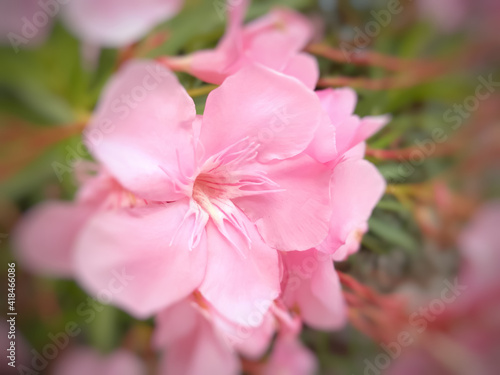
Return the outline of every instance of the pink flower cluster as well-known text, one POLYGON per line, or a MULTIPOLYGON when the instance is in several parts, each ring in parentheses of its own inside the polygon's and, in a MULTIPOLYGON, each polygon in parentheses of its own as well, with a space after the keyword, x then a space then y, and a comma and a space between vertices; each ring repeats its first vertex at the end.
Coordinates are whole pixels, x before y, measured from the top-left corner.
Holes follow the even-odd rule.
POLYGON ((420 345, 415 345, 403 352, 386 373, 390 375, 403 375, 434 374, 445 375, 474 373, 484 375, 497 375, 500 364, 499 350, 500 324, 500 278, 497 268, 500 261, 500 233, 497 228, 500 221, 500 201, 492 201, 481 207, 461 234, 458 244, 463 257, 458 279, 465 291, 453 304, 447 305, 445 311, 428 324, 427 330, 421 333, 420 345))
POLYGON ((13 1, 1 1, 0 6, 0 44, 11 43, 15 48, 38 45, 44 40, 50 29, 55 17, 61 16, 66 26, 78 37, 90 45, 109 47, 120 47, 137 41, 159 23, 168 19, 177 14, 183 4, 183 0, 29 0, 17 0, 13 1))
MULTIPOLYGON (((77 168, 81 186, 74 202, 47 202, 33 209, 19 225, 16 238, 19 259, 33 271, 63 277, 74 277, 91 295, 120 307, 139 319, 156 316, 155 348, 165 352, 160 369, 162 374, 236 374, 241 371, 240 356, 254 361, 262 358, 276 335, 273 352, 257 372, 265 374, 314 374, 315 359, 298 339, 302 323, 318 329, 336 330, 346 323, 346 306, 333 263, 357 251, 371 212, 385 190, 385 182, 375 167, 364 160, 364 141, 389 121, 387 116, 360 118, 353 114, 357 96, 351 89, 313 91, 318 75, 317 61, 300 51, 311 37, 309 21, 289 10, 277 10, 245 26, 241 24, 246 3, 232 9, 228 32, 215 51, 203 51, 188 57, 187 71, 205 81, 221 84, 208 95, 203 115, 197 115, 194 101, 164 62, 129 61, 109 82, 85 134, 86 145, 98 163, 77 168)), ((174 59, 166 59, 171 69, 174 59)))

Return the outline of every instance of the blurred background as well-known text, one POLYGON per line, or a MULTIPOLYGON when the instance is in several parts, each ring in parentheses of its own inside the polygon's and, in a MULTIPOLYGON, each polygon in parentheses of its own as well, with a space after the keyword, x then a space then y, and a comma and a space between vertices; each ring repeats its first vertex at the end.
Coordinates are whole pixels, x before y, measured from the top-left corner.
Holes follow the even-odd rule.
MULTIPOLYGON (((479 210, 500 197, 500 32, 500 2, 492 0, 387 0, 255 0, 246 17, 252 19, 279 5, 294 8, 313 20, 316 30, 315 40, 305 49, 319 58, 321 76, 318 88, 352 86, 360 97, 356 112, 361 116, 391 113, 392 122, 368 141, 367 158, 375 164, 388 182, 386 194, 375 209, 361 251, 336 267, 345 275, 343 283, 350 308, 350 325, 340 332, 330 333, 304 329, 303 342, 318 356, 321 374, 494 374, 499 367, 500 306, 488 305, 490 325, 484 326, 484 318, 470 317, 466 313, 434 314, 426 321, 426 330, 401 354, 393 344, 406 326, 419 329, 410 319, 437 296, 465 268, 459 237, 479 210), (472 325, 467 341, 485 345, 492 353, 487 357, 468 360, 456 330, 463 331, 464 321, 472 325), (481 366, 491 360, 491 369, 473 371, 477 359, 481 366), (484 344, 483 330, 494 334, 484 344), (421 339, 433 332, 440 340, 421 339), (429 359, 428 352, 445 353, 429 359), (449 364, 449 357, 462 359, 449 364)), ((15 261, 10 240, 16 222, 31 206, 48 199, 71 199, 77 187, 70 167, 76 160, 90 157, 80 144, 80 136, 106 82, 121 63, 131 57, 151 58, 188 53, 215 46, 225 30, 224 1, 186 0, 179 13, 169 20, 159 23, 136 43, 119 48, 101 47, 79 40, 59 15, 49 16, 44 24, 40 21, 33 39, 13 41, 6 37, 24 13, 13 14, 12 0, 0 0, 0 216, 1 280, 7 280, 9 262, 15 261)), ((65 331, 68 322, 76 322, 83 331, 71 340, 107 352, 122 347, 138 354, 147 362, 155 358, 149 343, 153 321, 137 321, 112 306, 95 306, 75 282, 39 277, 17 266, 17 328, 22 337, 17 350, 20 364, 32 348, 40 351, 48 341, 49 333, 65 331), (96 317, 88 325, 74 307, 81 305, 96 317)), ((181 83, 190 90, 204 86, 199 80, 181 72, 181 83)), ((493 277, 487 300, 498 300, 500 285, 493 277)), ((195 98, 198 113, 202 113, 206 96, 203 92, 195 98)), ((498 237, 490 245, 500 252, 498 237)), ((490 272, 492 264, 484 263, 484 272, 490 272)), ((40 373, 51 373, 51 363, 40 373)), ((2 312, 7 298, 1 297, 2 312)), ((490 228, 500 227, 497 220, 490 228)))

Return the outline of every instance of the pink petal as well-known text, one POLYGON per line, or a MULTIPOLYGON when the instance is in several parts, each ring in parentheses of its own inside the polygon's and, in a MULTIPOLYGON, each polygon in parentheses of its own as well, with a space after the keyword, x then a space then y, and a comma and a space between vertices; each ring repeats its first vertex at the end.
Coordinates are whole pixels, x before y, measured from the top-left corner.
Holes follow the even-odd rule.
POLYGON ((464 24, 471 12, 470 13, 469 4, 472 8, 472 2, 461 0, 443 0, 439 1, 425 0, 421 0, 417 2, 417 10, 423 15, 433 21, 440 31, 451 33, 464 24))
POLYGON ((120 47, 137 41, 145 35, 159 23, 172 17, 179 11, 182 5, 183 0, 141 0, 138 4, 137 0, 72 0, 61 6, 63 18, 67 26, 79 37, 87 42, 106 47, 120 47))
POLYGON ((243 236, 233 226, 228 225, 226 239, 212 222, 208 223, 207 230, 208 250, 209 254, 206 275, 199 289, 205 298, 212 304, 215 309, 228 319, 244 326, 253 326, 254 317, 261 317, 265 314, 271 303, 279 294, 279 265, 277 252, 266 245, 262 240, 253 225, 240 212, 238 219, 244 226, 251 244, 249 247, 243 236))
POLYGON ((134 355, 130 353, 125 350, 117 350, 107 357, 105 361, 104 368, 102 372, 103 375, 146 375, 147 373, 146 369, 143 363, 134 355))
POLYGON ((201 139, 206 151, 206 158, 240 141, 246 139, 250 142, 256 142, 260 144, 258 157, 260 161, 267 161, 292 157, 304 150, 311 141, 322 118, 322 110, 318 99, 315 94, 296 80, 263 67, 254 66, 244 68, 234 75, 226 79, 220 87, 210 93, 207 100, 204 116, 204 121, 201 133, 201 139))
POLYGON ((204 81, 221 85, 225 78, 235 73, 243 67, 257 63, 297 78, 309 87, 314 88, 320 75, 316 60, 310 55, 299 53, 312 37, 313 29, 311 22, 299 13, 286 9, 277 9, 243 27, 242 25, 245 12, 248 6, 248 1, 228 2, 229 22, 226 33, 217 47, 213 50, 198 51, 184 58, 168 58, 167 62, 173 69, 186 71, 204 81))
POLYGON ((73 254, 76 238, 95 210, 93 206, 72 204, 68 202, 54 202, 44 202, 33 209, 22 218, 14 234, 14 245, 17 251, 17 255, 24 266, 34 272, 60 277, 70 277, 74 275, 73 254))
POLYGON ((102 373, 101 360, 98 353, 92 349, 82 348, 77 349, 73 349, 62 357, 62 359, 57 362, 53 371, 54 375, 78 375, 97 374, 102 373))
POLYGON ((357 98, 355 91, 349 88, 342 88, 338 89, 327 89, 316 92, 325 111, 327 112, 332 125, 335 129, 336 139, 336 146, 338 154, 341 155, 351 148, 353 139, 359 126, 359 117, 353 115, 356 104, 357 98))
POLYGON ((53 375, 86 375, 90 374, 109 375, 145 375, 146 371, 145 367, 137 357, 129 352, 124 350, 118 350, 106 357, 102 357, 99 353, 91 349, 82 348, 70 349, 69 353, 65 353, 60 361, 58 361, 53 371, 53 375))
POLYGON ((259 63, 267 67, 297 78, 305 83, 312 90, 315 86, 319 77, 319 69, 318 64, 315 58, 304 53, 299 53, 305 46, 310 34, 312 34, 312 25, 300 15, 288 10, 283 9, 275 11, 247 26, 244 31, 243 36, 244 53, 247 59, 255 63, 259 63), (253 27, 258 23, 260 27, 253 27))
POLYGON ((326 163, 335 159, 338 154, 338 151, 336 145, 336 129, 335 127, 326 113, 323 113, 322 120, 315 134, 313 139, 307 148, 305 152, 316 160, 322 163, 326 163))
MULTIPOLYGON (((214 323, 218 330, 224 337, 227 342, 239 353, 246 358, 256 360, 260 359, 265 353, 269 347, 277 328, 276 320, 270 310, 264 313, 254 314, 251 322, 252 326, 237 324, 226 319, 219 314, 214 314, 214 323)), ((265 304, 263 304, 261 311, 264 311, 265 304)))
POLYGON ((458 240, 461 253, 465 261, 461 272, 463 275, 467 285, 473 287, 476 292, 482 290, 482 293, 496 287, 498 289, 500 278, 497 267, 500 261, 500 231, 497 229, 500 222, 500 201, 491 201, 486 203, 477 211, 469 224, 465 227, 458 240))
POLYGON ((359 143, 342 154, 340 159, 336 160, 339 162, 343 160, 345 161, 350 160, 359 160, 364 158, 365 157, 366 149, 366 143, 364 142, 360 142, 362 143, 359 143))
POLYGON ((279 336, 269 359, 260 373, 262 375, 274 375, 278 374, 295 375, 312 375, 316 373, 318 366, 317 361, 313 353, 302 344, 298 338, 286 336, 279 336))
POLYGON ((342 156, 350 150, 353 146, 353 140, 355 137, 359 127, 361 121, 359 117, 355 115, 350 115, 345 117, 336 119, 336 145, 339 156, 342 156))
POLYGON ((37 26, 33 22, 37 13, 41 13, 45 14, 37 1, 33 0, 17 0, 13 1, 0 1, 0 45, 5 45, 10 44, 16 52, 20 49, 37 47, 45 41, 51 29, 53 22, 52 17, 36 16, 37 26), (46 22, 41 23, 42 18, 46 22))
POLYGON ((316 92, 320 100, 323 107, 328 113, 333 122, 337 122, 339 118, 341 120, 353 114, 357 100, 357 94, 352 88, 343 88, 335 89, 329 88, 322 90, 316 92))
POLYGON ((191 250, 187 247, 193 235, 193 229, 196 225, 193 216, 184 217, 190 208, 186 199, 178 202, 152 207, 114 210, 100 213, 90 221, 78 241, 76 252, 76 264, 78 279, 93 295, 104 300, 111 295, 111 303, 118 305, 136 317, 144 318, 192 293, 201 282, 205 273, 206 261, 205 235, 200 239, 200 243, 191 250))
POLYGON ((390 121, 390 116, 374 116, 361 119, 353 114, 356 105, 357 97, 355 91, 349 88, 342 88, 338 89, 327 89, 316 92, 323 107, 327 112, 332 123, 336 130, 336 142, 339 155, 343 154, 369 138, 377 132, 390 121))
POLYGON ((320 72, 317 60, 312 56, 308 54, 304 53, 300 53, 291 57, 286 64, 282 70, 283 74, 297 78, 309 88, 313 89, 316 87, 319 77, 320 72))
POLYGON ((330 257, 313 249, 305 252, 290 252, 283 254, 287 274, 286 278, 287 283, 283 293, 283 299, 289 308, 298 307, 303 321, 314 329, 325 330, 339 329, 345 325, 347 320, 347 308, 343 296, 339 279, 330 257))
POLYGON ((254 58, 258 62, 275 69, 282 69, 290 57, 302 50, 311 39, 314 32, 312 23, 305 17, 301 14, 292 10, 284 8, 272 10, 266 15, 251 22, 245 27, 243 34, 244 44, 248 54, 254 58))
POLYGON ((215 49, 198 51, 186 57, 166 59, 168 64, 169 60, 174 62, 174 69, 177 62, 185 61, 185 65, 180 69, 188 72, 203 81, 220 85, 226 77, 234 73, 242 67, 245 61, 243 49, 242 30, 242 26, 246 10, 249 4, 249 0, 240 0, 232 4, 227 3, 227 9, 229 13, 227 31, 215 49))
POLYGON ((387 115, 383 115, 381 116, 370 116, 362 118, 359 124, 359 126, 354 137, 351 142, 351 147, 352 147, 368 139, 390 122, 391 117, 387 115))
POLYGON ((194 103, 175 76, 159 64, 143 61, 134 61, 129 63, 112 79, 105 92, 91 123, 85 133, 86 144, 94 155, 125 188, 145 199, 164 201, 171 201, 181 197, 179 190, 188 175, 193 172, 194 165, 193 134, 192 123, 196 116, 194 103))
POLYGON ((328 232, 328 223, 332 212, 329 193, 331 172, 329 168, 315 161, 307 155, 303 154, 292 159, 272 163, 261 166, 270 179, 285 191, 260 195, 238 198, 233 201, 256 225, 260 233, 268 245, 279 250, 288 251, 309 249, 321 243, 325 238, 328 232))
MULTIPOLYGON (((431 355, 424 349, 417 348, 410 348, 406 350, 402 350, 401 356, 398 356, 385 372, 388 375, 419 375, 423 374, 430 375, 452 375, 453 371, 451 372, 445 368, 431 355)), ((365 360, 365 371, 368 372, 379 371, 379 367, 375 364, 374 360, 365 360)), ((474 373, 482 373, 476 369, 475 369, 474 373)))
POLYGON ((160 366, 160 374, 175 374, 192 375, 205 374, 236 375, 240 372, 238 359, 226 342, 221 338, 207 319, 196 306, 193 306, 189 300, 184 300, 161 312, 157 317, 157 326, 154 339, 156 346, 166 350, 160 366), (173 331, 175 337, 169 337, 173 331))
POLYGON ((386 184, 383 178, 375 167, 370 163, 364 160, 349 160, 339 163, 334 169, 331 188, 333 213, 330 224, 330 230, 327 238, 317 249, 330 254, 334 254, 335 260, 341 260, 358 250, 362 235, 367 229, 367 222, 373 209, 384 193, 386 184))

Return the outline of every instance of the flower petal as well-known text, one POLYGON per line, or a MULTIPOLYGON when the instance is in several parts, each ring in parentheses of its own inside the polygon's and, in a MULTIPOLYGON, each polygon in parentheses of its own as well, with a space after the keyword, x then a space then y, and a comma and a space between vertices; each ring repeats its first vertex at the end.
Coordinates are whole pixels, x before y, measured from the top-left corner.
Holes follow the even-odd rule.
POLYGON ((336 166, 333 173, 331 189, 333 213, 330 223, 330 231, 325 241, 317 248, 321 251, 334 255, 336 260, 341 260, 358 250, 362 235, 367 229, 367 222, 373 209, 384 193, 386 184, 383 178, 375 167, 370 163, 364 160, 348 160, 340 163, 336 166))
POLYGON ((194 103, 173 73, 158 64, 144 61, 135 61, 127 64, 111 81, 107 88, 90 125, 84 133, 86 144, 94 155, 125 188, 135 193, 141 198, 160 201, 169 201, 181 198, 179 187, 194 170, 194 152, 192 124, 196 116, 194 103))
POLYGON ((288 252, 283 254, 287 274, 286 278, 287 282, 283 294, 284 302, 291 308, 298 307, 302 318, 304 322, 315 329, 324 330, 338 329, 344 326, 347 320, 347 309, 338 276, 334 269, 333 262, 330 256, 313 249, 303 252, 288 252))
POLYGON ((350 147, 353 147, 358 144, 368 139, 376 133, 382 128, 390 122, 391 117, 387 115, 383 115, 379 116, 370 116, 362 118, 359 124, 359 126, 353 139, 352 139, 350 147))
POLYGON ((62 6, 63 19, 70 30, 87 42, 106 47, 118 47, 133 43, 140 39, 158 23, 171 17, 179 11, 183 0, 143 0, 139 3, 134 0, 71 0, 62 6))
POLYGON ((289 59, 294 55, 302 50, 311 39, 314 31, 312 23, 305 17, 301 14, 292 10, 284 8, 280 8, 272 11, 266 15, 255 20, 247 24, 243 32, 243 39, 247 55, 251 56, 253 60, 272 68, 280 70, 283 69, 289 59))
POLYGON ((304 150, 311 141, 323 115, 320 103, 315 94, 295 79, 260 66, 251 66, 242 69, 234 75, 227 78, 221 86, 210 93, 207 100, 201 134, 201 140, 205 148, 207 158, 238 142, 246 139, 250 142, 257 142, 260 146, 258 150, 258 159, 264 162, 276 159, 283 159, 292 157, 304 150))
POLYGON ((70 349, 69 353, 65 353, 62 359, 58 361, 53 370, 53 374, 58 375, 86 375, 90 374, 109 375, 145 375, 146 371, 145 367, 138 357, 127 351, 122 349, 116 351, 103 358, 96 350, 83 348, 70 349))
POLYGON ((199 289, 202 294, 213 306, 220 313, 228 319, 244 326, 253 326, 254 322, 254 316, 263 316, 273 301, 280 293, 279 276, 280 270, 277 252, 266 245, 262 240, 253 225, 241 213, 237 214, 240 222, 245 226, 246 234, 251 242, 251 246, 245 241, 242 234, 238 232, 230 224, 226 228, 226 238, 222 235, 218 228, 210 221, 207 226, 208 250, 209 254, 206 275, 199 289))
POLYGON ((335 127, 326 113, 324 113, 320 124, 311 142, 308 146, 305 152, 316 160, 322 163, 326 163, 335 159, 338 153, 336 142, 336 129, 335 127))
POLYGON ((264 355, 269 346, 272 341, 274 333, 276 332, 277 324, 271 309, 266 312, 255 314, 252 318, 251 326, 237 324, 226 319, 219 312, 213 311, 213 321, 218 330, 237 352, 249 359, 258 360, 264 355))
POLYGON ((0 45, 8 45, 14 48, 14 52, 18 53, 18 47, 25 48, 32 48, 40 46, 46 39, 52 28, 53 20, 48 17, 44 23, 40 23, 38 14, 41 10, 39 3, 32 0, 18 0, 14 1, 4 1, 0 2, 0 45), (37 24, 36 26, 30 21, 36 19, 37 24))
POLYGON ((239 363, 236 355, 222 338, 217 333, 211 323, 201 312, 198 307, 194 306, 189 300, 184 300, 159 313, 156 320, 157 324, 155 338, 156 346, 165 345, 162 349, 166 349, 160 366, 162 374, 178 374, 189 375, 208 374, 235 375, 239 373, 239 363), (169 337, 171 332, 175 332, 175 337, 169 337), (180 324, 182 328, 178 329, 180 324))
POLYGON ((299 338, 286 335, 279 335, 275 345, 267 363, 263 367, 260 373, 262 375, 274 375, 278 374, 297 375, 308 375, 317 373, 318 364, 314 354, 301 343, 299 338))
POLYGON ((233 4, 228 4, 227 8, 228 12, 228 25, 225 33, 220 42, 214 50, 203 50, 195 52, 188 56, 179 58, 173 57, 166 60, 167 64, 171 64, 175 69, 177 65, 183 70, 188 72, 203 81, 220 85, 226 77, 234 73, 241 68, 246 60, 243 51, 243 43, 242 34, 243 22, 249 1, 247 0, 240 0, 233 4))
POLYGON ((297 78, 309 88, 313 90, 316 86, 319 78, 319 68, 317 60, 312 56, 306 53, 299 53, 299 54, 292 56, 288 61, 286 65, 281 71, 285 74, 297 78))
POLYGON ((78 279, 88 291, 99 298, 111 295, 112 303, 121 307, 136 317, 144 318, 192 293, 201 282, 205 273, 206 261, 206 242, 203 234, 198 245, 191 250, 188 246, 196 224, 193 215, 185 216, 189 209, 187 199, 178 202, 152 207, 113 210, 100 213, 90 221, 78 241, 76 252, 76 264, 78 279))
POLYGON ((333 122, 337 122, 337 119, 343 119, 353 114, 357 100, 357 94, 352 88, 341 88, 337 89, 327 88, 329 89, 320 90, 316 92, 320 100, 323 107, 328 113, 333 122))
POLYGON ((268 245, 276 249, 285 251, 306 250, 316 246, 324 240, 328 232, 328 226, 332 210, 330 202, 330 182, 331 172, 329 168, 306 155, 302 154, 294 158, 263 165, 262 169, 267 173, 267 177, 279 185, 284 191, 260 195, 250 196, 235 199, 234 203, 255 223, 260 233, 268 245))
POLYGON ((73 254, 76 238, 95 210, 93 206, 72 204, 68 202, 54 202, 42 203, 25 215, 16 229, 14 236, 14 246, 17 251, 17 255, 24 267, 34 272, 59 277, 70 277, 74 275, 73 254))

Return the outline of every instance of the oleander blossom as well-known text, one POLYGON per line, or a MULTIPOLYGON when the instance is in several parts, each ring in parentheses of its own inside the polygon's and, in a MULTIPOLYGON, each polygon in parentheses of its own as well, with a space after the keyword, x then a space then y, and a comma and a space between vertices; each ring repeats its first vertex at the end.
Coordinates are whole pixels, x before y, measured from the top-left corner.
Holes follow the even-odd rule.
POLYGON ((322 162, 332 170, 331 182, 332 212, 327 239, 317 246, 317 250, 332 255, 333 260, 338 261, 344 260, 359 249, 363 234, 368 230, 368 220, 373 210, 385 191, 386 184, 384 179, 374 165, 363 159, 365 151, 365 141, 376 133, 390 121, 390 115, 360 117, 354 114, 357 98, 355 91, 349 88, 320 90, 317 94, 323 107, 328 114, 329 122, 322 122, 313 141, 309 147, 316 159, 322 162))
POLYGON ((116 48, 125 46, 136 42, 143 37, 158 24, 171 18, 177 14, 183 5, 183 0, 80 0, 62 1, 58 0, 48 1, 24 0, 17 0, 13 1, 1 1, 0 6, 0 44, 10 43, 16 50, 20 47, 36 47, 45 41, 51 29, 55 18, 60 16, 67 28, 88 45, 92 46, 116 48))
POLYGON ((144 36, 158 24, 176 15, 183 4, 183 0, 143 0, 139 1, 133 0, 72 0, 61 6, 62 18, 66 26, 79 38, 89 44, 104 47, 121 47, 135 42, 144 36))
POLYGON ((299 317, 288 311, 278 302, 269 302, 269 308, 253 317, 254 325, 244 327, 227 320, 216 311, 199 294, 179 302, 159 313, 156 319, 156 325, 153 341, 154 345, 162 354, 160 373, 171 374, 197 375, 202 373, 228 375, 240 374, 242 369, 238 355, 255 362, 255 368, 246 372, 260 374, 292 373, 299 375, 313 374, 317 366, 315 358, 300 342, 299 335, 302 323, 299 317), (272 347, 270 356, 266 359, 266 355, 276 333, 278 338, 272 347), (289 355, 293 355, 294 361, 290 361, 289 355))
POLYGON ((500 201, 493 201, 485 204, 476 212, 459 237, 458 244, 462 258, 458 280, 460 294, 452 304, 447 305, 445 311, 440 314, 431 322, 427 322, 427 328, 422 334, 427 340, 420 340, 421 344, 408 349, 391 366, 386 373, 390 375, 415 375, 424 373, 429 374, 450 375, 458 373, 474 373, 488 375, 497 374, 500 363, 498 353, 500 334, 500 320, 498 319, 500 290, 500 279, 497 269, 500 258, 500 233, 497 228, 500 221, 500 201), (428 345, 436 337, 440 338, 435 345, 428 345), (461 354, 458 359, 453 350, 459 349, 461 354))
POLYGON ((31 0, 18 0, 14 1, 4 1, 0 2, 0 44, 9 44, 17 51, 19 47, 28 48, 37 47, 44 42, 52 26, 51 20, 45 14, 40 7, 37 1, 31 0), (32 22, 36 16, 40 12, 43 18, 39 18, 36 25, 32 22))
POLYGON ((244 26, 243 21, 249 2, 248 0, 241 0, 236 2, 228 1, 226 6, 228 14, 228 26, 225 34, 215 49, 198 51, 184 57, 167 57, 160 59, 173 70, 185 71, 206 82, 220 84, 229 76, 246 66, 258 63, 301 80, 305 85, 312 89, 316 86, 319 75, 318 63, 314 57, 301 51, 311 40, 314 33, 313 25, 306 17, 290 9, 284 8, 278 8, 244 26))
MULTIPOLYGON (((95 295, 108 286, 114 274, 125 269, 131 281, 125 289, 113 296, 113 302, 138 317, 146 317, 186 297, 196 290, 229 320, 237 321, 247 318, 255 309, 255 301, 274 300, 280 293, 280 268, 277 250, 307 250, 321 243, 327 235, 330 216, 330 169, 305 152, 325 116, 318 97, 298 81, 263 67, 247 67, 228 79, 208 96, 204 116, 196 116, 194 103, 172 73, 161 66, 137 60, 128 64, 112 79, 88 128, 87 144, 95 157, 114 182, 110 193, 107 180, 104 186, 94 182, 86 198, 97 202, 102 194, 106 203, 72 205, 80 213, 71 215, 79 220, 60 221, 72 226, 64 246, 72 242, 71 251, 66 249, 70 263, 65 271, 71 270, 86 289, 95 295), (145 83, 150 73, 149 68, 156 69, 160 83, 132 108, 120 106, 121 98, 145 83), (110 123, 116 127, 93 144, 91 135, 110 123)), ((34 254, 33 244, 23 244, 22 238, 37 238, 36 230, 43 227, 40 216, 23 224, 34 234, 18 236, 22 253, 34 254)))
POLYGON ((390 121, 390 116, 370 116, 361 118, 353 114, 357 99, 355 92, 347 87, 339 89, 328 89, 316 92, 329 119, 322 122, 308 148, 309 153, 332 170, 330 188, 332 214, 330 219, 328 236, 321 244, 312 249, 282 253, 283 274, 281 299, 286 306, 299 314, 304 323, 315 329, 326 330, 334 330, 342 328, 347 320, 347 307, 343 296, 339 279, 334 267, 333 261, 342 261, 359 249, 362 237, 368 228, 367 222, 373 209, 382 196, 386 185, 384 179, 372 164, 364 160, 365 140, 373 135, 390 121))
POLYGON ((91 374, 106 375, 147 375, 146 367, 137 356, 124 349, 117 350, 106 356, 101 355, 93 349, 82 347, 70 348, 70 349, 62 355, 61 359, 58 359, 51 373, 54 375, 87 375, 91 374))

